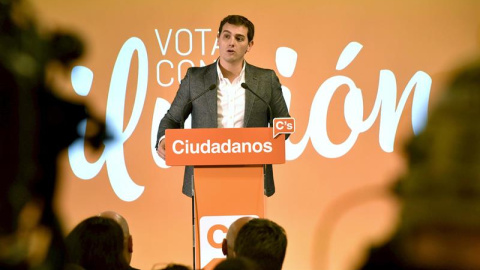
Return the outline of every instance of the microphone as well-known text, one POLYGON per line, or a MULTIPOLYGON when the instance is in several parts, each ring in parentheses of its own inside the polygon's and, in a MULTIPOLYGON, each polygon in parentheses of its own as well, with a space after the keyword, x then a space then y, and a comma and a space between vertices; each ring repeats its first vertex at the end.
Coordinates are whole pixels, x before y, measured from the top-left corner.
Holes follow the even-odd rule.
POLYGON ((209 88, 199 94, 192 99, 186 104, 184 106, 182 110, 182 117, 180 125, 180 128, 184 128, 184 123, 186 119, 184 117, 185 112, 188 106, 192 104, 195 100, 199 98, 208 92, 212 90, 216 89, 217 85, 216 84, 212 84, 209 88))
POLYGON ((252 93, 264 103, 267 105, 269 113, 269 127, 272 126, 273 119, 272 110, 269 104, 262 98, 259 95, 249 88, 249 87, 246 83, 242 83, 241 86, 245 89, 251 92, 252 93))

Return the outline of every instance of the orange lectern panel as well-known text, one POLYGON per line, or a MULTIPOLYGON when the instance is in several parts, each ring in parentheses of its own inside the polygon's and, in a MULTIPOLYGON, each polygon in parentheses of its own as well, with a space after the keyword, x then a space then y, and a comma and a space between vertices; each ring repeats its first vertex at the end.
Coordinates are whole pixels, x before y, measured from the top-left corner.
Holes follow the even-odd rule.
MULTIPOLYGON (((252 214, 249 211, 255 210, 255 214, 263 216, 264 199, 263 195, 264 191, 263 180, 263 166, 239 166, 217 167, 195 167, 195 194, 196 202, 202 202, 202 207, 208 210, 209 215, 241 215, 252 214)), ((199 208, 196 213, 203 213, 199 208)))

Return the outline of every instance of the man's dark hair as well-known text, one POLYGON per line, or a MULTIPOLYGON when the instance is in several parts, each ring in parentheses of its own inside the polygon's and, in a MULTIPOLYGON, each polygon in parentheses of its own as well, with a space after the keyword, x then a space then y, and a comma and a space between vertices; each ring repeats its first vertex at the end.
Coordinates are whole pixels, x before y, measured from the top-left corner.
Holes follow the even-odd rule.
POLYGON ((227 23, 238 26, 245 26, 248 30, 247 34, 248 42, 252 41, 254 37, 254 24, 245 17, 240 15, 229 15, 223 19, 220 24, 218 32, 219 36, 222 32, 222 30, 225 23, 227 23))
POLYGON ((72 263, 81 266, 86 269, 128 269, 129 267, 123 255, 123 249, 124 241, 123 232, 119 224, 112 219, 101 217, 90 217, 77 225, 69 234, 65 239, 67 250, 67 263, 72 263))
POLYGON ((253 219, 244 225, 240 230, 235 241, 234 247, 235 255, 239 257, 246 257, 256 262, 262 270, 280 270, 282 267, 286 251, 287 243, 287 237, 284 229, 273 221, 266 219, 253 219))

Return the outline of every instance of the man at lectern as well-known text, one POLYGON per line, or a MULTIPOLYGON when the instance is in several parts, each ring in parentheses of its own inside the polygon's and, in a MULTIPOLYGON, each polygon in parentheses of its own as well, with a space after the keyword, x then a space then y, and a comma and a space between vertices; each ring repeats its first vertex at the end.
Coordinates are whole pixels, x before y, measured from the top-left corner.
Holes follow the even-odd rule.
MULTIPOLYGON (((254 25, 245 17, 238 15, 229 15, 221 21, 217 38, 217 44, 219 48, 219 57, 215 63, 202 67, 190 67, 182 81, 170 108, 162 119, 158 128, 156 149, 159 156, 165 159, 165 143, 164 138, 166 129, 183 128, 184 121, 191 113, 192 119, 192 128, 232 128, 255 127, 267 127, 272 119, 278 117, 289 117, 287 106, 282 93, 281 85, 278 78, 273 70, 260 68, 249 64, 245 61, 245 54, 251 50, 254 44, 254 25)), ((271 165, 264 165, 264 195, 269 196, 274 194, 275 190, 272 167, 271 165)), ((193 196, 193 167, 187 166, 185 170, 184 181, 182 191, 187 196, 193 196)))

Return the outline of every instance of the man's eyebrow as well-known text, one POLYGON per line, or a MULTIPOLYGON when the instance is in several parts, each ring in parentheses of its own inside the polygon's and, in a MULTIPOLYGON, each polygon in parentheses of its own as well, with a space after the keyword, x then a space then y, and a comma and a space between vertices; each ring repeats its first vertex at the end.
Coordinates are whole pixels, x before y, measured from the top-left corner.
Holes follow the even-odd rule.
MULTIPOLYGON (((245 35, 241 34, 235 34, 236 37, 245 37, 245 35)), ((223 30, 222 33, 225 33, 232 34, 229 30, 223 30)))

